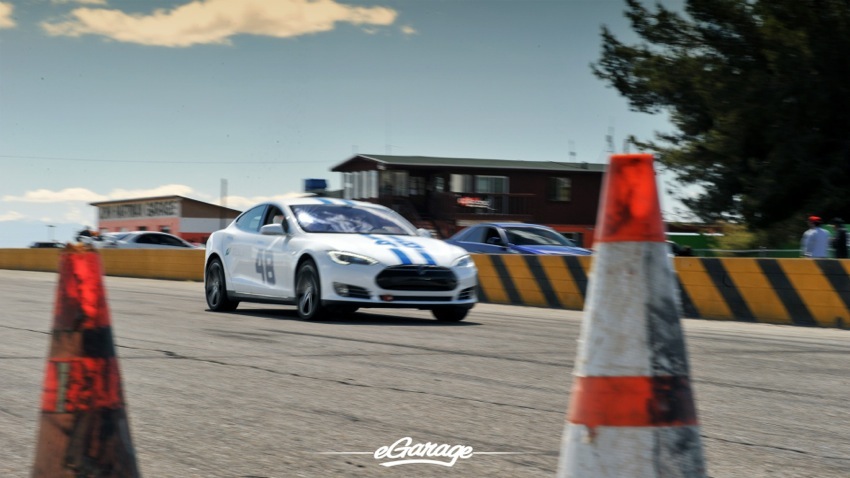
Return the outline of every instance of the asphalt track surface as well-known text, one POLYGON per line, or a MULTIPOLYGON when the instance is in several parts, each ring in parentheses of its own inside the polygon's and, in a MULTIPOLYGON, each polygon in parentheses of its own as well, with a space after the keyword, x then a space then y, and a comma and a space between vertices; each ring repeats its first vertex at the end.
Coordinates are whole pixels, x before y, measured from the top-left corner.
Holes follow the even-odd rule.
MULTIPOLYGON (((556 470, 581 317, 581 312, 481 304, 460 324, 439 324, 427 312, 406 310, 368 312, 321 322, 300 322, 291 307, 244 304, 234 313, 220 314, 206 311, 202 284, 107 277, 106 290, 125 391, 133 441, 142 475, 149 478, 216 477, 240 478, 327 477, 552 477, 556 470), (409 436, 413 442, 470 446, 475 454, 449 467, 421 463, 384 467, 373 455, 376 450, 409 436)), ((684 320, 691 371, 709 477, 850 477, 850 331, 728 322, 684 320)), ((0 478, 30 476, 38 424, 41 390, 58 275, 4 270, 0 272, 0 363, 0 478)))

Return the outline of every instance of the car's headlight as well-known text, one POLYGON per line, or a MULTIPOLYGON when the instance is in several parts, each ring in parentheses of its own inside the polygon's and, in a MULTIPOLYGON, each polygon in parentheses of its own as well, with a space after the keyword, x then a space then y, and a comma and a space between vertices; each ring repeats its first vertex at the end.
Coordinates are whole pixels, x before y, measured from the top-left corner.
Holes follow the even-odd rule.
POLYGON ((355 264, 360 265, 373 265, 379 263, 376 259, 366 256, 349 252, 339 251, 329 251, 328 254, 331 259, 338 264, 347 265, 355 264))
POLYGON ((452 262, 452 267, 474 267, 475 264, 470 255, 464 255, 452 262))

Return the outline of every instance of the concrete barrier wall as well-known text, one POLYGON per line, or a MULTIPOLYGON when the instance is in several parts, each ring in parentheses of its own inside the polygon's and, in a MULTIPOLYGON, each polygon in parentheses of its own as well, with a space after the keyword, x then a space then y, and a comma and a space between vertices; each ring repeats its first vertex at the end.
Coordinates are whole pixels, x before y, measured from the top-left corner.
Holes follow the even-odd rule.
MULTIPOLYGON (((105 275, 171 280, 203 281, 204 250, 148 250, 142 249, 128 250, 105 249, 100 251, 105 275)), ((0 249, 0 269, 57 272, 58 260, 61 249, 0 249)))
MULTIPOLYGON (((796 325, 846 328, 850 323, 850 260, 822 259, 690 258, 676 257, 674 261, 684 317, 796 325)), ((491 303, 577 310, 583 309, 589 279, 592 256, 572 257, 506 255, 473 255, 479 271, 480 301, 491 303)), ((101 250, 104 273, 108 275, 173 280, 203 281, 204 250, 101 250)), ((0 269, 56 272, 60 249, 0 249, 0 269)))

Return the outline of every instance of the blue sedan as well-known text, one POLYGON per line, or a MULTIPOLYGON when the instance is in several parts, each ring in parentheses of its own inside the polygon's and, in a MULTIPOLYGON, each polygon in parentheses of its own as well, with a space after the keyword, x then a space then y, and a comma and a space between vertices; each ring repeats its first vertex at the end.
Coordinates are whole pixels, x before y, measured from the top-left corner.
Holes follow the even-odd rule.
POLYGON ((539 225, 523 223, 481 223, 466 228, 446 240, 446 242, 459 246, 472 253, 491 254, 499 254, 512 253, 542 255, 589 255, 593 253, 588 249, 578 247, 575 242, 565 237, 550 227, 539 225))

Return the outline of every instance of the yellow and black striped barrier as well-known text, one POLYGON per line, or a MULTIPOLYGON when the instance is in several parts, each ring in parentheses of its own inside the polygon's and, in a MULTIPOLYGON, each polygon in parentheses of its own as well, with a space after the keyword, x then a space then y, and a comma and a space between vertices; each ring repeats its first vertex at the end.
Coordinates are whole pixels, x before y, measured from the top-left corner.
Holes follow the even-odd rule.
MULTIPOLYGON (((846 328, 850 323, 850 261, 829 259, 704 258, 678 257, 674 259, 683 316, 687 317, 720 320, 733 320, 766 323, 846 328)), ((481 302, 577 310, 583 309, 590 274, 591 256, 473 255, 479 271, 480 288, 479 293, 481 302)))
MULTIPOLYGON (((673 259, 677 276, 683 316, 716 320, 733 320, 765 323, 845 328, 850 327, 850 260, 817 259, 716 258, 678 257, 673 259)), ((479 274, 479 298, 481 302, 574 310, 583 310, 590 275, 591 256, 477 255, 473 255, 479 274)), ((103 263, 106 275, 159 279, 203 281, 204 251, 103 250, 103 263)), ((59 249, 0 249, 0 269, 9 269, 56 272, 59 249)))

